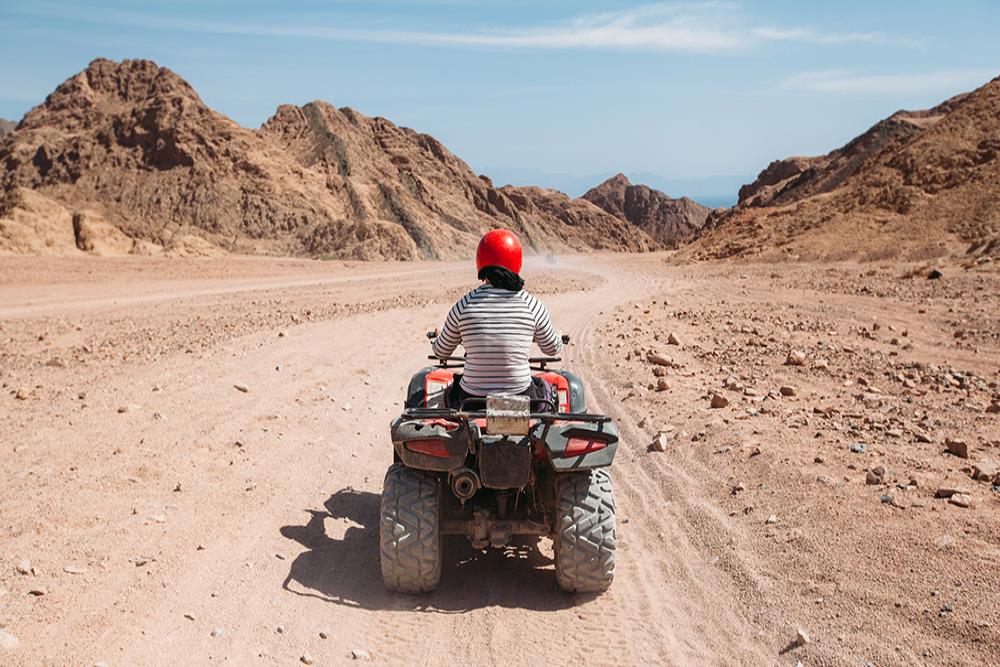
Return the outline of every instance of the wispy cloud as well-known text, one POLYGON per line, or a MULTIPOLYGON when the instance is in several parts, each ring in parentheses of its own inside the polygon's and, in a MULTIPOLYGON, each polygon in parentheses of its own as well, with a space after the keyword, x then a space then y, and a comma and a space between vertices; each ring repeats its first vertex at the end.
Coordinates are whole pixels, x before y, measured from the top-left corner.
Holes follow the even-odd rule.
MULTIPOLYGON (((64 6, 57 8, 58 15, 86 21, 167 30, 250 36, 371 42, 411 45, 519 49, 549 49, 636 50, 699 53, 722 53, 743 50, 768 42, 795 42, 824 45, 858 42, 900 42, 880 32, 827 33, 812 27, 759 25, 737 3, 708 1, 652 4, 620 11, 581 15, 545 25, 526 25, 514 28, 475 27, 454 31, 370 29, 319 24, 266 24, 229 21, 179 20, 160 15, 129 11, 83 12, 64 6)), ((47 14, 53 15, 53 7, 49 6, 47 14)))
POLYGON ((843 93, 880 93, 889 94, 912 93, 937 93, 964 90, 979 86, 998 75, 997 70, 979 69, 952 69, 910 74, 890 74, 870 75, 854 73, 844 70, 827 70, 803 72, 785 79, 781 84, 783 88, 816 92, 843 93))

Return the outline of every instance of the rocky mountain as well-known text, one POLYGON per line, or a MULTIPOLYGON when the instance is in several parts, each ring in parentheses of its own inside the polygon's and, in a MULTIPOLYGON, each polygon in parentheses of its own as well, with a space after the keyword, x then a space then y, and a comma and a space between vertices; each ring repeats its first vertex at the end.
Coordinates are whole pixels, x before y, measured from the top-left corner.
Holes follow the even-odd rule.
POLYGON ((540 252, 597 248, 642 251, 659 246, 649 235, 597 207, 556 192, 524 188, 495 188, 434 138, 352 110, 317 101, 300 107, 284 105, 259 130, 246 129, 205 105, 191 86, 170 70, 144 60, 116 62, 99 59, 61 85, 0 141, 0 250, 19 252, 122 252, 194 254, 225 252, 315 255, 365 259, 439 259, 471 256, 482 231, 502 225, 519 233, 528 249, 540 252))
POLYGON ((786 257, 882 259, 889 256, 914 259, 1000 247, 1000 77, 970 93, 956 96, 929 110, 896 112, 844 146, 821 157, 794 157, 770 163, 752 183, 741 188, 738 206, 711 215, 704 233, 687 251, 692 258, 759 255, 772 260, 786 257))
POLYGON ((0 117, 0 137, 9 132, 14 130, 17 126, 17 122, 4 119, 0 117))
POLYGON ((704 225, 711 210, 686 197, 674 199, 659 191, 644 185, 633 185, 624 174, 619 173, 586 192, 581 198, 596 205, 605 211, 632 224, 666 247, 675 247, 695 236, 704 225))

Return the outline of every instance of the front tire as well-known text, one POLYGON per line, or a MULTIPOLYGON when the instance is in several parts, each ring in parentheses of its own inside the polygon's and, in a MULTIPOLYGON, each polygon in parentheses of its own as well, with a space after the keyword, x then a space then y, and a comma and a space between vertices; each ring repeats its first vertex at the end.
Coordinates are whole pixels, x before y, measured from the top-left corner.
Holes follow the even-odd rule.
POLYGON ((441 490, 438 477, 434 474, 408 468, 396 462, 386 472, 380 506, 380 557, 383 580, 389 590, 405 593, 420 593, 432 591, 438 586, 441 573, 442 551, 440 523, 441 490))
POLYGON ((610 476, 606 467, 584 472, 561 474, 557 480, 557 522, 554 548, 556 577, 559 587, 566 592, 598 593, 607 589, 613 581, 615 562, 615 510, 610 476))

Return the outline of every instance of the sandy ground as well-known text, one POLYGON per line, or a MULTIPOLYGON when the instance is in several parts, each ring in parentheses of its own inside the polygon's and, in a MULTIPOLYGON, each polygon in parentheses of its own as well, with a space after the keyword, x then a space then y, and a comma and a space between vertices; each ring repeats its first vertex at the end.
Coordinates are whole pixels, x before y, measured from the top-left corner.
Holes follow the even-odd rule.
POLYGON ((458 540, 448 545, 441 589, 429 596, 407 597, 384 592, 377 559, 377 508, 383 472, 392 459, 387 424, 399 410, 409 374, 424 364, 426 330, 438 324, 450 302, 471 285, 467 264, 356 264, 272 260, 0 259, 0 665, 299 664, 304 655, 316 664, 634 664, 975 665, 1000 663, 1000 495, 985 472, 1000 455, 1000 417, 991 407, 1000 397, 1000 279, 995 271, 946 267, 943 280, 929 281, 898 266, 667 266, 664 256, 569 258, 531 267, 528 286, 544 296, 556 324, 574 339, 564 362, 587 380, 590 407, 616 417, 624 438, 613 470, 619 519, 619 564, 612 590, 597 598, 568 596, 556 590, 548 540, 479 553, 458 540), (964 440, 969 458, 944 453, 947 439, 964 440), (958 491, 963 507, 934 495, 944 488, 958 491), (804 366, 784 365, 791 349, 804 353, 804 366), (648 451, 659 430, 667 451, 648 451), (666 366, 651 362, 649 352, 672 357, 666 366), (709 407, 715 393, 728 405, 709 407))

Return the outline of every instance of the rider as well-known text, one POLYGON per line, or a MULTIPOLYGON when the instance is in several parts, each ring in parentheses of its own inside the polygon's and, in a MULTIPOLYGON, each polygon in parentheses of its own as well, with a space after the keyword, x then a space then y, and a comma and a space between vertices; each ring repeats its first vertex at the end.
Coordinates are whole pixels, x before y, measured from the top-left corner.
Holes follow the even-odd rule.
POLYGON ((464 373, 456 376, 449 399, 450 405, 460 406, 462 400, 472 397, 484 397, 491 394, 526 395, 531 397, 552 400, 550 387, 541 379, 532 377, 529 362, 531 344, 537 343, 544 355, 555 356, 562 350, 562 340, 553 328, 544 305, 523 288, 524 282, 519 274, 522 264, 522 249, 517 236, 506 229, 488 231, 480 241, 476 255, 478 276, 484 283, 464 296, 451 308, 444 325, 432 346, 433 354, 439 358, 450 357, 458 345, 463 344, 466 355, 464 373))

